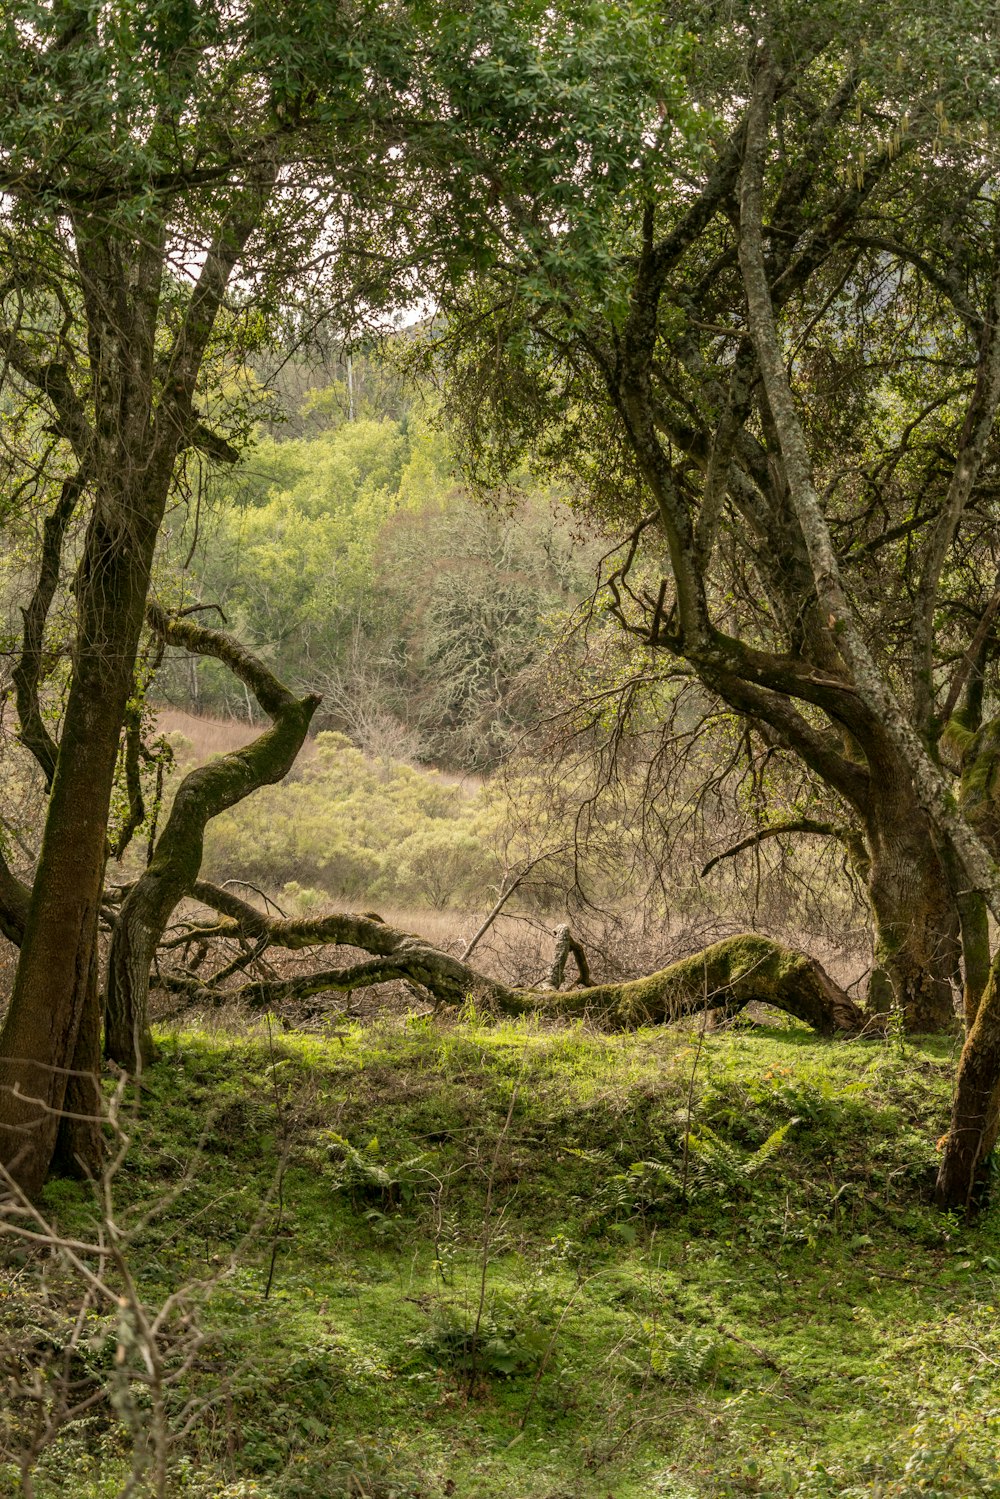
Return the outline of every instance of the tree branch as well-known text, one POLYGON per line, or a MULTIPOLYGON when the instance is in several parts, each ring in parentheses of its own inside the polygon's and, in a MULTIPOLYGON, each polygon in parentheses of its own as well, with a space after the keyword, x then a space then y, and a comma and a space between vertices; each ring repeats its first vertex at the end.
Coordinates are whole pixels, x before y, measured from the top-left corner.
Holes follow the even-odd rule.
POLYGON ((186 619, 175 619, 154 603, 148 609, 150 624, 163 641, 223 661, 254 693, 262 709, 272 720, 272 726, 250 743, 188 773, 179 787, 169 816, 146 869, 123 901, 109 954, 105 1038, 107 1056, 124 1066, 140 1068, 150 1049, 146 1011, 150 968, 155 949, 178 902, 192 890, 200 872, 206 823, 260 787, 283 779, 295 761, 320 698, 312 693, 299 701, 255 656, 227 634, 186 619))
POLYGON ((771 837, 797 833, 844 838, 847 830, 834 823, 806 818, 799 818, 772 825, 757 831, 711 859, 705 864, 700 873, 703 878, 719 863, 761 843, 771 837))

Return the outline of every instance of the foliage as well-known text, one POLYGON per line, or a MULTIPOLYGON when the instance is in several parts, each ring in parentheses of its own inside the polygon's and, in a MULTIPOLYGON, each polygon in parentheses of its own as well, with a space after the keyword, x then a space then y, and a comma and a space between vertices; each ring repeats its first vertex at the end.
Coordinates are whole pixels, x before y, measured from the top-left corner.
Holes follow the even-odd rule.
MULTIPOLYGON (((180 526, 160 560, 166 579, 185 568, 182 596, 216 603, 241 638, 252 642, 285 681, 325 691, 327 722, 350 733, 363 748, 377 751, 379 741, 404 744, 409 734, 418 757, 474 769, 492 766, 545 702, 527 676, 560 615, 573 608, 589 586, 595 548, 573 536, 567 514, 535 491, 502 510, 485 511, 455 485, 450 447, 427 400, 413 396, 402 415, 339 419, 306 436, 280 441, 262 436, 233 474, 212 486, 196 522, 180 526)), ((173 662, 161 675, 160 690, 203 711, 246 712, 231 680, 214 662, 173 662)), ((319 410, 328 390, 313 392, 302 409, 319 410)))
POLYGON ((374 900, 386 898, 436 906, 474 897, 491 880, 493 865, 488 846, 476 836, 479 806, 459 785, 444 782, 438 773, 419 770, 398 761, 371 762, 342 735, 328 732, 317 736, 315 748, 296 775, 277 788, 268 788, 236 810, 214 820, 207 840, 205 869, 211 877, 238 868, 245 879, 276 889, 290 882, 323 890, 330 896, 374 900))

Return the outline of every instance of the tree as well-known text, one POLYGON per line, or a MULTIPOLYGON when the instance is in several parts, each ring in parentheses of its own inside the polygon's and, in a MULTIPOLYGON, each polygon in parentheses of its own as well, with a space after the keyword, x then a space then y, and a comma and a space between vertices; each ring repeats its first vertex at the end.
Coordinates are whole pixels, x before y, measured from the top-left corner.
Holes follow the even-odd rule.
POLYGON ((62 1150, 92 1162, 98 1147, 95 1098, 99 1028, 96 934, 105 864, 109 805, 146 609, 153 557, 166 507, 193 464, 234 460, 242 422, 240 403, 225 398, 297 284, 325 309, 374 316, 411 258, 401 243, 412 205, 399 157, 406 135, 408 74, 415 61, 402 10, 391 5, 253 4, 176 0, 108 6, 56 1, 6 9, 2 25, 4 121, 0 134, 4 439, 11 472, 33 475, 36 494, 51 497, 37 584, 25 616, 22 654, 15 677, 21 733, 49 787, 44 836, 32 890, 10 885, 6 924, 23 930, 14 990, 0 1041, 0 1152, 29 1190, 44 1180, 63 1116, 62 1150), (57 744, 41 706, 46 618, 66 567, 72 565, 76 616, 70 677, 57 744), (74 516, 85 518, 76 558, 62 556, 74 516))
POLYGON ((468 466, 484 487, 503 481, 524 461, 574 482, 582 505, 606 524, 632 531, 634 543, 608 582, 613 617, 654 655, 675 660, 747 726, 765 749, 803 764, 839 809, 824 828, 795 816, 786 830, 842 837, 872 902, 878 962, 906 1025, 921 1031, 953 1024, 952 982, 962 958, 968 1035, 938 1193, 945 1203, 968 1202, 976 1169, 997 1135, 997 997, 989 962, 987 911, 1000 912, 995 814, 996 700, 995 418, 1000 397, 1000 220, 997 215, 996 88, 989 67, 991 24, 978 5, 943 11, 772 5, 715 13, 677 7, 676 19, 700 30, 688 71, 688 100, 703 126, 679 128, 658 91, 645 95, 646 142, 611 213, 552 199, 549 217, 507 195, 510 254, 453 297, 442 338, 468 466))
MULTIPOLYGON (((224 0, 135 0, 115 6, 46 0, 6 9, 0 27, 4 110, 0 138, 0 228, 4 261, 0 323, 6 471, 13 484, 50 506, 15 679, 20 733, 49 789, 41 852, 31 889, 2 870, 3 927, 22 942, 14 989, 0 1039, 0 1155, 27 1191, 42 1183, 54 1153, 93 1165, 99 1148, 96 1100, 100 1019, 97 942, 111 796, 121 752, 136 826, 139 698, 150 672, 136 669, 156 548, 168 502, 184 498, 187 471, 202 462, 232 462, 249 423, 245 366, 292 304, 299 333, 336 312, 346 331, 420 289, 427 295, 495 251, 494 183, 469 126, 482 106, 508 101, 496 138, 515 153, 522 124, 540 97, 549 100, 548 146, 554 163, 617 161, 622 143, 603 123, 605 97, 626 98, 635 81, 627 53, 613 45, 617 17, 572 4, 557 20, 535 8, 375 0, 232 4, 224 0), (58 739, 50 728, 45 620, 70 576, 74 617, 70 665, 58 739), (566 52, 552 77, 538 65, 538 39, 577 29, 590 19, 589 55, 566 52)), ((144 954, 170 900, 189 884, 192 870, 156 867, 126 909, 112 965, 111 1048, 136 1064, 143 1046, 144 954), (149 895, 157 878, 170 894, 149 895)), ((247 752, 234 783, 189 786, 195 852, 198 819, 278 770, 296 732, 304 732, 313 699, 295 700, 235 644, 199 634, 199 643, 243 672, 282 741, 247 752)), ((152 609, 150 654, 183 627, 152 609)))

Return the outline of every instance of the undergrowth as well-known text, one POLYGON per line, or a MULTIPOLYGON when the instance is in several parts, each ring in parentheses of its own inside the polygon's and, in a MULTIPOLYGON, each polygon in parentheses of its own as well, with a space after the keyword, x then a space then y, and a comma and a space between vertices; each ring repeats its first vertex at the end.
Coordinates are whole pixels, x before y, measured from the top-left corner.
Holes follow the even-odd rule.
MULTIPOLYGON (((180 1190, 172 1211, 150 1220, 131 1246, 131 1269, 149 1306, 186 1281, 219 1278, 200 1312, 207 1340, 174 1399, 205 1398, 204 1414, 174 1446, 173 1492, 199 1499, 433 1499, 454 1494, 492 1499, 699 1499, 703 1496, 999 1495, 1000 1235, 993 1215, 970 1226, 933 1211, 929 1199, 954 1066, 947 1044, 824 1043, 794 1028, 599 1036, 585 1029, 489 1023, 470 1013, 457 1023, 427 1018, 309 1036, 183 1031, 160 1035, 161 1057, 146 1079, 117 1196, 123 1224, 167 1190, 180 1190), (230 1272, 229 1253, 256 1222, 249 1248, 230 1272)), ((10 1370, 43 1365, 74 1314, 74 1284, 37 1250, 3 1245, 0 1326, 10 1370)), ((36 1495, 100 1499, 120 1493, 131 1438, 108 1400, 65 1429, 35 1468, 36 1495)), ((56 1180, 45 1191, 45 1209, 71 1238, 93 1234, 93 1197, 85 1184, 56 1180)), ((113 1325, 96 1318, 80 1374, 101 1389, 114 1355, 113 1325)), ((25 1411, 9 1396, 2 1414, 9 1444, 25 1411)), ((9 1467, 0 1494, 21 1492, 9 1467)))

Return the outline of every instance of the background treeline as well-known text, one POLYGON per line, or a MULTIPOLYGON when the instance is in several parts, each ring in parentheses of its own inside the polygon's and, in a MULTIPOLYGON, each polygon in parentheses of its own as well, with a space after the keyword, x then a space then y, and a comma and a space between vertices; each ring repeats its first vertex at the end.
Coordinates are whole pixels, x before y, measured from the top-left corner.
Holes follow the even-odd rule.
MULTIPOLYGON (((382 361, 357 354, 340 366, 332 355, 325 368, 286 367, 279 383, 280 404, 239 466, 213 475, 179 512, 161 553, 161 572, 180 602, 216 603, 235 634, 253 647, 290 686, 314 688, 325 695, 317 727, 342 729, 367 752, 469 771, 493 769, 540 709, 539 690, 528 670, 593 582, 598 545, 579 536, 558 496, 533 488, 499 498, 493 508, 474 503, 456 479, 448 438, 437 421, 433 388, 402 382, 382 361)), ((251 718, 254 710, 224 667, 191 658, 166 665, 156 691, 195 712, 251 718)))

